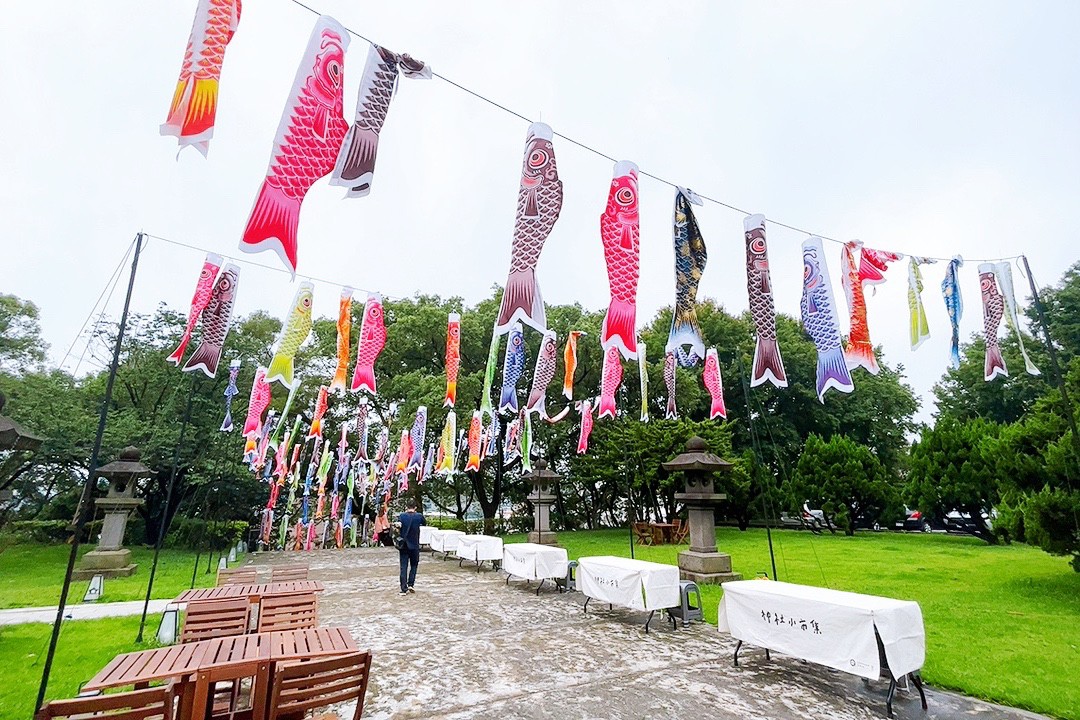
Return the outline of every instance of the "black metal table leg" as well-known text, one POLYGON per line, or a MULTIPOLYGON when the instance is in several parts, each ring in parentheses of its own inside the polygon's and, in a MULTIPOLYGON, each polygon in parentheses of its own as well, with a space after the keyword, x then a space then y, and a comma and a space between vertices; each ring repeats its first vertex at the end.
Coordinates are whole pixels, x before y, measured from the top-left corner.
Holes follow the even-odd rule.
POLYGON ((511 578, 511 577, 508 573, 508 575, 506 579, 506 585, 507 587, 511 578))
POLYGON ((541 578, 538 586, 536 590, 536 594, 538 597, 541 587, 542 587, 544 582, 544 578, 541 578))
POLYGON ((923 711, 928 709, 926 698, 924 692, 920 675, 918 672, 911 672, 909 676, 918 690, 920 697, 923 711))
POLYGON ((649 626, 652 619, 655 613, 655 610, 651 610, 645 624, 645 631, 647 635, 649 631, 649 626))
POLYGON ((891 718, 893 717, 892 704, 897 686, 896 679, 890 675, 890 684, 886 700, 887 712, 887 717, 891 718))
POLYGON ((768 648, 765 648, 765 654, 767 661, 770 660, 771 660, 770 651, 768 648))
POLYGON ((587 613, 587 607, 590 601, 591 601, 591 597, 587 597, 585 603, 583 607, 583 613, 587 613))
POLYGON ((738 655, 740 650, 743 643, 741 640, 739 640, 735 649, 734 654, 734 666, 738 668, 739 664, 738 655))

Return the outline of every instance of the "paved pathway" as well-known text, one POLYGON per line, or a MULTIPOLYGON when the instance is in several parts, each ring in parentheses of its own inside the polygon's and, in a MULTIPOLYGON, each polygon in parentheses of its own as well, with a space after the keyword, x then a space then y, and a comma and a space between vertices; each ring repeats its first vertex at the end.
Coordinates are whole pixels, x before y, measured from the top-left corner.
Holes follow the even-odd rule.
MULTIPOLYGON (((78 620, 137 615, 141 615, 144 600, 111 603, 103 602, 70 604, 65 607, 65 618, 78 620)), ((57 608, 53 607, 37 607, 0 610, 0 625, 9 625, 40 622, 52 624, 55 620, 57 608)), ((161 613, 170 600, 150 600, 147 616, 161 613)))
MULTIPOLYGON (((262 553, 253 558, 257 565, 304 560, 311 564, 312 578, 322 580, 327 588, 320 600, 320 622, 349 626, 361 647, 373 650, 373 670, 363 716, 369 720, 514 718, 603 719, 682 718, 813 720, 865 720, 885 717, 886 681, 864 683, 861 679, 774 654, 770 663, 758 649, 743 650, 739 669, 731 664, 734 641, 703 622, 676 631, 657 619, 646 636, 642 624, 646 614, 601 606, 582 613, 583 596, 578 593, 558 594, 547 584, 538 596, 517 579, 505 586, 505 575, 423 555, 415 595, 398 595, 398 557, 392 547, 298 554, 262 553)), ((1029 720, 1039 716, 928 688, 929 712, 921 711, 917 692, 899 692, 894 705, 895 717, 904 720, 1029 720)))

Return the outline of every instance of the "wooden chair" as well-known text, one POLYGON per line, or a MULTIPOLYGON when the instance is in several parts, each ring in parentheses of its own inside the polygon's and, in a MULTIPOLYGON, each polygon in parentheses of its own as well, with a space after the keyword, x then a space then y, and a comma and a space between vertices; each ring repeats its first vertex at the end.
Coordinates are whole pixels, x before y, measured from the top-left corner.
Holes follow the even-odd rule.
POLYGON ((51 701, 35 714, 35 720, 51 720, 55 718, 84 718, 105 714, 109 720, 172 720, 174 716, 175 693, 173 683, 169 685, 139 690, 51 701))
POLYGON ((218 571, 217 580, 216 585, 220 586, 234 584, 255 584, 258 580, 257 572, 255 568, 238 568, 236 569, 227 569, 218 571))
POLYGON ((652 529, 648 522, 634 522, 633 527, 637 544, 644 545, 651 545, 653 542, 653 536, 652 529))
POLYGON ((302 718, 307 711, 356 699, 356 705, 353 720, 361 718, 370 673, 371 655, 368 650, 330 658, 280 664, 274 672, 267 720, 283 720, 287 718, 302 718))
POLYGON ((678 519, 675 519, 671 521, 673 525, 672 538, 673 544, 680 544, 684 543, 689 544, 688 538, 689 530, 689 522, 678 519))
POLYGON ((318 627, 317 605, 317 597, 312 593, 306 594, 262 597, 260 604, 257 632, 266 632, 318 627))
POLYGON ((181 644, 220 637, 245 634, 248 629, 250 613, 250 603, 247 597, 223 600, 193 601, 188 603, 184 621, 179 640, 181 644))
POLYGON ((196 674, 189 701, 191 718, 205 718, 209 720, 263 720, 266 711, 265 704, 268 694, 265 682, 269 672, 269 660, 263 659, 201 668, 196 674), (241 707, 241 681, 251 677, 250 690, 246 707, 241 707))
POLYGON ((307 580, 309 576, 309 568, 305 565, 283 565, 279 566, 272 566, 270 582, 272 583, 307 580))

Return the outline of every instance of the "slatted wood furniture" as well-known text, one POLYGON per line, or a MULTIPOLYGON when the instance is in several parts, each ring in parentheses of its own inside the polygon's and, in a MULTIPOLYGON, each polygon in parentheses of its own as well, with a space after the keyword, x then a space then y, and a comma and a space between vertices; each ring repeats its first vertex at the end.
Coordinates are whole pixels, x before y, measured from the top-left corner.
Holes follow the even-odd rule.
POLYGON ((209 709, 211 718, 220 717, 249 716, 254 720, 260 720, 265 717, 272 644, 269 634, 254 634, 222 638, 210 645, 202 657, 190 694, 190 703, 185 702, 185 706, 191 707, 191 718, 206 718, 209 709), (248 708, 237 707, 240 680, 252 678, 248 708), (213 702, 219 683, 228 682, 229 697, 224 706, 215 706, 213 702))
POLYGON ((689 530, 689 522, 678 519, 674 519, 672 522, 673 526, 673 533, 672 542, 675 544, 680 544, 684 543, 689 544, 688 538, 689 530))
POLYGON ((56 718, 85 718, 107 713, 108 720, 172 720, 175 716, 175 701, 174 686, 170 684, 165 686, 111 694, 50 701, 34 715, 35 720, 52 720, 56 718))
POLYGON ((221 637, 246 634, 249 626, 250 612, 250 603, 246 597, 208 601, 194 601, 188 603, 184 621, 179 640, 181 644, 221 637))
POLYGON ((318 627, 317 599, 314 593, 302 595, 291 595, 264 597, 260 603, 257 632, 265 632, 318 627))
POLYGON ((252 584, 257 582, 258 578, 256 568, 240 568, 219 570, 217 577, 217 586, 237 584, 252 584))
POLYGON ((307 565, 294 564, 290 565, 271 566, 271 583, 275 583, 300 580, 307 580, 309 576, 309 569, 307 565))
POLYGON ((642 545, 650 545, 653 541, 653 536, 651 526, 646 522, 633 522, 633 528, 637 544, 642 545))
POLYGON ((281 664, 275 669, 269 705, 270 709, 268 720, 302 717, 307 711, 353 700, 357 702, 353 716, 355 720, 362 716, 364 700, 370 675, 371 653, 366 651, 320 660, 281 664))
POLYGON ((182 717, 204 717, 210 702, 210 689, 215 682, 230 678, 253 677, 252 716, 260 719, 255 707, 265 707, 270 675, 276 663, 357 653, 357 646, 347 628, 332 626, 218 638, 191 643, 135 652, 117 656, 83 686, 83 690, 90 692, 141 685, 164 680, 178 680, 177 694, 181 696, 182 717), (193 707, 198 700, 203 715, 195 715, 193 707), (201 683, 198 674, 202 669, 207 671, 201 683))
POLYGON ((211 588, 195 588, 184 591, 173 601, 179 603, 189 603, 193 601, 210 600, 218 600, 231 598, 246 597, 251 602, 260 602, 261 598, 279 595, 301 594, 324 591, 324 586, 321 581, 313 580, 294 581, 273 583, 261 583, 229 585, 211 588))

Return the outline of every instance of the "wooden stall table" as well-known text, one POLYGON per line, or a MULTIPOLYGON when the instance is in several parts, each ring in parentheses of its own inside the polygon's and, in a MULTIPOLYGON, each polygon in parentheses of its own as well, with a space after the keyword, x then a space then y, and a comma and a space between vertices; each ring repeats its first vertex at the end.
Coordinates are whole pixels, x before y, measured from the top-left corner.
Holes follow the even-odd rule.
POLYGON ((215 640, 198 642, 157 648, 118 655, 82 686, 82 690, 95 692, 111 688, 131 686, 139 688, 148 686, 151 682, 191 676, 196 672, 202 661, 203 656, 215 640))
POLYGON ((576 579, 577 589, 587 596, 584 611, 593 597, 605 603, 650 612, 645 624, 646 633, 655 611, 680 606, 679 570, 677 566, 612 556, 579 557, 576 579))
POLYGON ((253 603, 258 602, 261 597, 310 593, 324 591, 324 586, 321 581, 313 580, 301 580, 275 583, 265 583, 226 585, 212 588, 195 588, 183 591, 173 602, 184 603, 197 600, 209 600, 228 599, 247 596, 253 603))
POLYGON ((925 633, 920 606, 915 602, 776 581, 751 580, 723 583, 723 595, 718 612, 718 630, 729 633, 738 640, 733 661, 737 667, 739 650, 745 642, 764 648, 775 651, 868 679, 878 679, 883 668, 889 671, 890 685, 886 701, 887 712, 890 717, 897 679, 909 676, 919 691, 923 709, 927 707, 919 673, 925 659, 925 633))
POLYGON ((459 538, 465 535, 464 531, 452 530, 433 529, 430 533, 429 538, 429 545, 432 552, 432 557, 437 552, 445 553, 443 559, 446 560, 451 552, 457 548, 459 538))
POLYGON ((568 554, 566 548, 530 543, 508 543, 503 546, 502 568, 507 574, 507 585, 513 575, 528 581, 537 580, 541 581, 536 590, 537 596, 546 578, 556 581, 564 580, 568 573, 568 554))
POLYGON ((484 561, 490 561, 494 569, 498 569, 495 565, 503 559, 503 543, 502 538, 480 534, 468 534, 459 536, 454 555, 459 558, 459 568, 466 559, 477 564, 478 573, 484 561))

